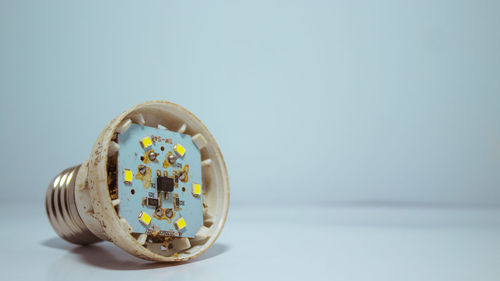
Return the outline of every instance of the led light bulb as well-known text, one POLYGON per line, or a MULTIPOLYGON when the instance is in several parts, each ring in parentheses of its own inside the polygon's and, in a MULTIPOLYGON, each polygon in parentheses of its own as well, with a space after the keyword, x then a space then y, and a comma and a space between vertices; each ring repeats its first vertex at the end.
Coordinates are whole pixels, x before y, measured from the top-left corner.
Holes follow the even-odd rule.
POLYGON ((104 240, 112 242, 134 256, 153 261, 184 261, 202 254, 213 244, 222 230, 227 215, 229 203, 229 187, 227 171, 221 152, 213 137, 200 120, 187 110, 173 103, 162 101, 153 101, 137 105, 116 117, 104 129, 98 137, 87 160, 81 165, 66 169, 54 178, 47 190, 45 203, 48 218, 56 233, 69 242, 84 245, 104 240))

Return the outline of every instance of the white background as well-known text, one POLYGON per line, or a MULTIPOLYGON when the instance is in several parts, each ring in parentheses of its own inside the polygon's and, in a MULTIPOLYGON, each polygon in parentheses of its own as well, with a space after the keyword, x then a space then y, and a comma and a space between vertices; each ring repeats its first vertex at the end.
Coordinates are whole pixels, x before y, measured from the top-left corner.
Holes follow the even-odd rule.
POLYGON ((91 147, 101 129, 119 113, 136 104, 147 100, 160 99, 176 102, 196 114, 214 134, 224 154, 230 174, 233 202, 297 203, 374 201, 379 202, 415 202, 500 204, 500 31, 499 3, 495 1, 344 1, 152 1, 137 3, 133 1, 1 1, 0 88, 1 96, 1 143, 3 182, 9 186, 0 195, 3 200, 40 199, 50 179, 68 166, 80 163, 87 158, 91 147))
POLYGON ((0 269, 13 279, 112 278, 116 276, 145 280, 172 279, 236 280, 241 279, 299 279, 408 280, 495 280, 498 276, 500 233, 500 5, 498 1, 56 1, 0 1, 0 144, 2 180, 0 269), (85 161, 99 132, 117 114, 138 103, 155 99, 168 100, 184 106, 200 118, 213 133, 227 162, 231 187, 231 208, 227 226, 214 249, 199 261, 178 266, 144 265, 102 242, 93 248, 75 248, 57 238, 44 217, 43 204, 45 189, 52 178, 63 169, 85 161))

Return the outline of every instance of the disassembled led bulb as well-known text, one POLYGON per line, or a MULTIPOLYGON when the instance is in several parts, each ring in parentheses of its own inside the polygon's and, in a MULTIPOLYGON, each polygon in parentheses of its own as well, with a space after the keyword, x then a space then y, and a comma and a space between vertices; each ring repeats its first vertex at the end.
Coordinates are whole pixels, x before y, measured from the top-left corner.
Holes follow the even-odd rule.
POLYGON ((110 241, 131 254, 144 259, 155 261, 184 261, 202 254, 213 244, 222 230, 227 215, 229 203, 229 187, 227 171, 222 155, 214 139, 206 127, 190 112, 175 104, 162 101, 153 101, 138 105, 118 116, 105 127, 94 144, 90 157, 83 164, 65 170, 53 179, 47 190, 45 203, 49 221, 58 235, 69 242, 84 245, 104 240, 110 241))

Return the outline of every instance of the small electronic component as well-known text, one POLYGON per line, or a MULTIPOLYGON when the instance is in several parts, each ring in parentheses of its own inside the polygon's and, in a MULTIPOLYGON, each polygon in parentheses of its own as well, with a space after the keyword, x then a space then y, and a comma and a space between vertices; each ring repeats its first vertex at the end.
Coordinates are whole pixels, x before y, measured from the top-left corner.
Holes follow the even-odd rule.
POLYGON ((173 210, 170 208, 169 208, 165 210, 165 214, 168 218, 172 218, 173 214, 173 210))
POLYGON ((144 202, 146 206, 153 207, 158 207, 160 202, 159 203, 159 199, 155 198, 147 197, 143 199, 143 203, 144 202))
POLYGON ((166 158, 168 158, 168 162, 171 164, 174 164, 177 159, 177 157, 175 155, 171 154, 166 158))
POLYGON ((131 184, 133 180, 133 173, 132 171, 128 169, 124 169, 123 172, 123 182, 126 184, 131 184))
POLYGON ((146 213, 142 211, 141 211, 138 216, 138 220, 142 223, 147 226, 150 224, 152 218, 146 213))
POLYGON ((201 190, 201 184, 196 183, 192 183, 192 192, 193 196, 197 197, 200 196, 202 191, 201 190))
POLYGON ((174 179, 170 178, 166 176, 158 176, 157 179, 157 188, 158 192, 172 192, 174 188, 174 179))
POLYGON ((178 156, 182 158, 183 157, 184 157, 186 151, 184 147, 180 144, 176 144, 175 146, 174 144, 174 151, 178 156))
POLYGON ((175 222, 175 226, 179 231, 185 228, 186 227, 186 223, 185 219, 181 217, 182 218, 177 219, 175 222))
POLYGON ((176 194, 174 194, 174 208, 178 209, 180 206, 184 206, 184 201, 179 199, 179 196, 176 194))
POLYGON ((183 172, 180 172, 178 179, 184 182, 186 179, 186 173, 182 171, 183 172))
POLYGON ((145 175, 147 171, 147 167, 143 165, 140 165, 138 168, 140 174, 145 175))
POLYGON ((157 157, 158 154, 153 151, 151 151, 148 153, 148 157, 150 161, 155 161, 157 157))
POLYGON ((150 137, 149 136, 142 138, 140 141, 140 143, 143 149, 147 149, 152 146, 152 142, 150 137))

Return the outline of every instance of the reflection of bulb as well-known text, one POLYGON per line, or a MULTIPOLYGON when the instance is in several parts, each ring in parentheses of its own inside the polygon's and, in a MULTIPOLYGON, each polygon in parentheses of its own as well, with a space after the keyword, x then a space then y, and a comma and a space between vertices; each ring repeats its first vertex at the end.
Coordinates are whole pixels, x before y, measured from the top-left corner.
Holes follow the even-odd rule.
POLYGON ((69 242, 85 245, 103 240, 111 241, 131 254, 144 259, 156 261, 182 261, 198 256, 212 245, 222 230, 227 215, 229 203, 229 186, 227 172, 222 155, 214 139, 206 127, 190 112, 176 104, 160 101, 142 103, 119 115, 104 128, 94 145, 89 159, 82 164, 62 171, 49 185, 46 196, 46 209, 49 220, 57 234, 69 242))

